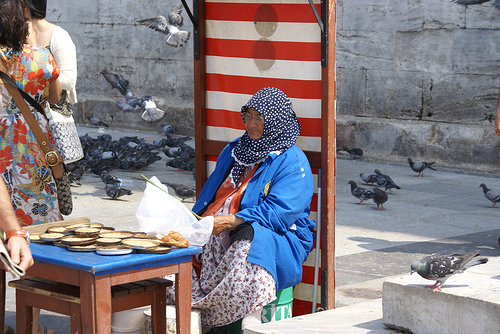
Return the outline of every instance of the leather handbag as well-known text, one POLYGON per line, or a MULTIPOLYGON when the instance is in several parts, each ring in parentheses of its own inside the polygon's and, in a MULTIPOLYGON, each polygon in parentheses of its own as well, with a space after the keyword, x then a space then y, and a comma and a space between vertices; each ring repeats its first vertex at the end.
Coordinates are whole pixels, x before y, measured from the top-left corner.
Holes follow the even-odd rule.
POLYGON ((51 169, 57 188, 57 197, 61 214, 66 215, 71 214, 73 208, 70 183, 66 168, 64 164, 63 159, 59 152, 51 147, 50 143, 42 131, 30 110, 25 100, 27 100, 39 111, 44 115, 43 109, 33 98, 23 91, 18 88, 15 83, 9 75, 4 65, 0 61, 0 76, 4 82, 6 88, 14 99, 35 137, 45 156, 46 162, 51 169))

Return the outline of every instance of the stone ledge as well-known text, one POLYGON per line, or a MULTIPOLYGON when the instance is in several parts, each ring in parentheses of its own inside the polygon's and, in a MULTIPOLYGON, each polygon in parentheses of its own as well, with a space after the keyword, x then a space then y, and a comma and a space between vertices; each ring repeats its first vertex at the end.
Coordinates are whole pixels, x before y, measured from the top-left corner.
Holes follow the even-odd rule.
POLYGON ((417 274, 404 276, 387 280, 383 287, 383 323, 393 328, 406 329, 416 334, 429 333, 435 334, 446 333, 454 334, 461 333, 500 333, 500 276, 498 272, 500 258, 489 258, 489 262, 469 269, 448 279, 443 286, 441 292, 434 292, 424 286, 435 284, 434 281, 425 280, 417 274))

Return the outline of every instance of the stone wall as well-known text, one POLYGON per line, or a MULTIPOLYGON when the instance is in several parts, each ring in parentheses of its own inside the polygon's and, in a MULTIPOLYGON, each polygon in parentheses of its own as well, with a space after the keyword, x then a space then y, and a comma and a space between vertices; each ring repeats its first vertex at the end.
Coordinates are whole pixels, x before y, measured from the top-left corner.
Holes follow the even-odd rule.
POLYGON ((405 161, 407 157, 438 161, 446 166, 490 170, 498 170, 498 141, 493 124, 500 85, 500 9, 494 7, 491 2, 467 7, 445 0, 337 0, 337 147, 356 146, 363 148, 368 158, 399 161, 405 161))
MULTIPOLYGON (((175 124, 182 133, 194 134, 193 50, 191 40, 183 47, 170 47, 165 42, 167 36, 135 22, 139 20, 160 15, 167 16, 170 9, 180 1, 174 0, 86 0, 82 1, 48 0, 47 19, 65 28, 70 34, 77 48, 78 58, 78 76, 77 89, 79 102, 76 106, 75 119, 79 124, 88 124, 87 116, 94 115, 115 128, 142 129, 160 129, 160 123, 175 124), (115 103, 124 99, 118 90, 112 88, 100 73, 104 68, 121 74, 130 81, 130 88, 135 96, 140 97, 147 94, 154 96, 157 106, 166 112, 164 118, 157 122, 151 123, 141 120, 139 111, 125 113, 116 107, 115 103)), ((184 28, 192 33, 192 24, 187 14, 183 10, 184 28)))
MULTIPOLYGON (((435 160, 447 166, 491 170, 499 167, 498 139, 494 132, 493 123, 500 84, 500 11, 491 2, 467 7, 445 0, 337 0, 337 147, 358 146, 364 148, 366 158, 399 161, 406 161, 407 155, 418 159, 435 160)), ((77 47, 79 71, 76 122, 87 124, 86 115, 96 115, 113 126, 134 129, 158 129, 161 123, 175 124, 185 134, 194 135, 193 100, 193 56, 192 39, 182 49, 165 45, 165 36, 137 23, 136 20, 166 14, 179 0, 86 0, 81 2, 58 0, 48 0, 48 19, 60 25, 69 31, 77 47), (121 73, 130 80, 131 87, 136 96, 153 95, 159 107, 167 112, 165 118, 156 123, 148 123, 140 119, 140 112, 128 113, 120 112, 115 103, 123 98, 117 90, 113 90, 100 73, 104 68, 121 73)), ((183 11, 185 29, 192 32, 192 25, 187 14, 183 11)))

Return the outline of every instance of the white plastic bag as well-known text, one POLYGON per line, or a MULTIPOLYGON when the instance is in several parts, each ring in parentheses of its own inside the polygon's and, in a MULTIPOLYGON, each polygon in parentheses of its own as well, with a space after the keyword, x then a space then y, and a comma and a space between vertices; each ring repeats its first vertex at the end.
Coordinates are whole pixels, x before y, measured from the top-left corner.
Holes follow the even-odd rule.
POLYGON ((136 209, 136 216, 138 220, 141 231, 149 233, 161 233, 166 235, 172 230, 180 233, 183 237, 189 241, 190 245, 199 246, 205 245, 211 234, 213 227, 213 220, 204 219, 199 221, 187 207, 180 201, 169 194, 167 186, 163 185, 155 176, 149 180, 154 183, 154 185, 147 181, 143 197, 138 205, 136 209))

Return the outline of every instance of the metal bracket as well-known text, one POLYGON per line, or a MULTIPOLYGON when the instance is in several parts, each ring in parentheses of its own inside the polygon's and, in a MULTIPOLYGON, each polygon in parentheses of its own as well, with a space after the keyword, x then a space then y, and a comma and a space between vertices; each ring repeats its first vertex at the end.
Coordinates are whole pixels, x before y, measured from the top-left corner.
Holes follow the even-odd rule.
POLYGON ((185 0, 181 0, 182 3, 184 8, 190 19, 193 25, 193 39, 194 59, 199 61, 200 57, 200 45, 199 24, 199 10, 198 8, 199 4, 199 0, 193 0, 193 8, 194 16, 193 14, 189 8, 185 0))
POLYGON ((318 23, 321 31, 321 66, 326 68, 327 64, 327 31, 326 27, 327 13, 326 15, 327 10, 327 6, 328 0, 321 0, 321 18, 314 5, 313 0, 308 0, 309 4, 318 23))

